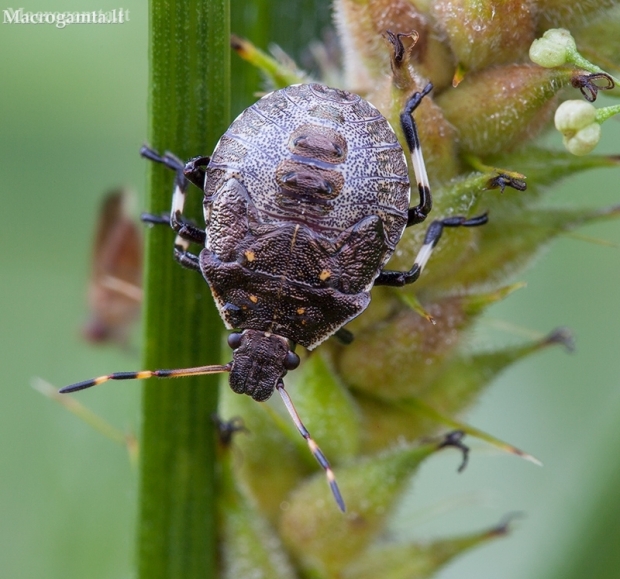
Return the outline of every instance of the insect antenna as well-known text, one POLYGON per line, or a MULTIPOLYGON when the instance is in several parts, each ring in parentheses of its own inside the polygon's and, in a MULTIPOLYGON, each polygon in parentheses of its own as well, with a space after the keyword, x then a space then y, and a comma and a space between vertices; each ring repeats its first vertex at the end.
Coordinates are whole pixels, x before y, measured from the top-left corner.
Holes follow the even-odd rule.
POLYGON ((346 511, 345 505, 334 475, 333 471, 327 459, 302 422, 297 412, 289 395, 285 389, 282 381, 277 384, 277 389, 287 409, 299 432, 307 442, 311 452, 324 470, 330 487, 338 506, 342 512, 346 511))
POLYGON ((213 365, 190 368, 166 370, 156 370, 154 371, 146 370, 134 372, 120 372, 102 376, 77 383, 62 388, 58 391, 62 394, 75 392, 105 383, 110 380, 122 380, 145 379, 154 377, 165 378, 192 376, 229 372, 232 366, 230 363, 225 365, 213 365))

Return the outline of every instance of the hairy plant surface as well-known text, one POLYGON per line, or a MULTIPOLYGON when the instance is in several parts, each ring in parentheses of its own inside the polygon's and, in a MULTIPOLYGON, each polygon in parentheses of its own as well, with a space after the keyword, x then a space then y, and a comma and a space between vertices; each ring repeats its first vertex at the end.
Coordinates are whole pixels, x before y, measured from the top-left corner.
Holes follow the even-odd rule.
MULTIPOLYGON (((506 532, 506 526, 420 545, 389 540, 383 534, 395 506, 421 462, 447 445, 443 433, 456 429, 476 435, 509 452, 535 460, 514 447, 461 422, 461 417, 500 372, 516 361, 555 343, 570 347, 570 335, 564 330, 553 330, 545 338, 493 351, 472 351, 467 344, 468 332, 484 310, 520 286, 514 279, 554 237, 589 222, 616 216, 617 208, 573 209, 543 206, 541 199, 550 186, 568 176, 591 168, 616 166, 617 159, 567 151, 546 149, 533 140, 550 126, 559 103, 568 99, 590 106, 600 90, 613 88, 612 76, 574 55, 603 55, 610 52, 596 41, 619 27, 619 14, 614 2, 484 1, 337 0, 334 14, 343 55, 341 69, 323 51, 322 71, 314 78, 287 60, 275 60, 242 38, 232 42, 239 55, 263 69, 271 90, 297 82, 322 81, 360 94, 377 106, 395 128, 405 149, 398 116, 409 96, 432 82, 435 88, 415 113, 434 199, 430 220, 457 215, 474 216, 488 211, 489 223, 483 227, 446 231, 419 281, 402 289, 375 288, 370 309, 346 327, 356 335, 351 345, 328 342, 306 359, 300 370, 286 377, 301 417, 332 463, 348 510, 340 514, 304 443, 277 407, 267 408, 222 387, 221 417, 242 416, 250 435, 239 434, 223 453, 225 507, 220 511, 224 530, 222 545, 223 576, 411 579, 431 576, 458 553, 506 532), (560 29, 559 60, 540 60, 531 46, 548 29, 560 29), (566 35, 577 40, 574 49, 567 45, 566 35)), ((408 271, 423 241, 426 226, 408 228, 388 268, 408 271)), ((596 111, 581 124, 603 123, 596 111)))

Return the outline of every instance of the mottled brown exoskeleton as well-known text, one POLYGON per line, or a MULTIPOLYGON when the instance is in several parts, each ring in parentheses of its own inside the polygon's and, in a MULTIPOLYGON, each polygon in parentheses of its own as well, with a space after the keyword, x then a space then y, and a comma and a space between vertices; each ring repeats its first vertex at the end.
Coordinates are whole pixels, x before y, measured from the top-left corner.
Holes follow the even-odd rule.
POLYGON ((390 124, 375 107, 356 94, 318 84, 298 84, 270 93, 242 113, 222 136, 211 157, 196 157, 185 165, 168 152, 163 156, 144 146, 142 155, 177 171, 170 219, 147 215, 144 221, 169 224, 176 232, 174 256, 182 266, 201 272, 210 288, 226 328, 237 331, 228 336, 234 359, 229 364, 186 369, 116 373, 63 388, 62 392, 71 392, 112 380, 230 372, 230 388, 261 402, 268 399, 277 388, 294 422, 325 472, 340 509, 345 507, 329 463, 301 421, 285 389, 282 378, 300 364, 294 350, 297 343, 311 350, 334 334, 345 342, 353 337, 342 327, 367 308, 373 285, 401 286, 416 281, 445 227, 481 225, 486 222, 486 215, 473 218, 457 217, 432 222, 412 269, 403 272, 384 269, 406 227, 422 222, 431 210, 432 200, 412 112, 432 88, 431 84, 408 100, 400 118, 417 181, 418 204, 410 208, 410 187, 406 157, 390 124), (189 182, 204 190, 205 230, 190 225, 182 215, 189 182), (190 242, 204 247, 198 256, 188 251, 190 242))

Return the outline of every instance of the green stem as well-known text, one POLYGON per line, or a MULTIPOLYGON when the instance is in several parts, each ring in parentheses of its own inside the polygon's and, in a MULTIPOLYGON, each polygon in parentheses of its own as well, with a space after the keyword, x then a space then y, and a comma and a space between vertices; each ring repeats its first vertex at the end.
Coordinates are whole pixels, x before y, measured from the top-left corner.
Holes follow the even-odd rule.
POLYGON ((585 58, 576 50, 572 50, 568 53, 570 54, 568 61, 580 68, 589 72, 594 73, 601 73, 605 74, 613 79, 616 84, 620 83, 618 79, 614 77, 606 71, 595 65, 585 58))
MULTIPOLYGON (((215 577, 215 510, 214 437, 211 415, 217 409, 217 376, 163 381, 147 381, 143 390, 143 422, 141 442, 141 463, 138 561, 139 575, 142 579, 215 577)), ((182 0, 172 3, 161 0, 150 0, 150 73, 149 142, 156 150, 172 150, 182 159, 211 152, 218 138, 228 127, 230 91, 229 7, 228 0, 182 0)), ((222 325, 213 305, 208 287, 198 274, 181 269, 172 259, 173 233, 165 227, 155 227, 149 233, 146 246, 145 315, 145 368, 189 367, 219 362, 222 325)), ((149 164, 150 197, 147 210, 158 215, 170 210, 173 175, 161 165, 149 164)), ((201 222, 201 195, 195 188, 188 196, 188 214, 201 222)))
POLYGON ((620 114, 620 105, 613 105, 611 106, 605 107, 597 109, 595 121, 600 124, 601 124, 608 119, 615 115, 620 114))

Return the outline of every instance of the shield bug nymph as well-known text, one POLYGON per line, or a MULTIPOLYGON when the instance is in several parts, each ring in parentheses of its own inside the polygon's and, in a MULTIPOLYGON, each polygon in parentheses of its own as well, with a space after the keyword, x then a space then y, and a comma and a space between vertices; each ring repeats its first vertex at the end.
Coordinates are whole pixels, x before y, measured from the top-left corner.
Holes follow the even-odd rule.
POLYGON ((403 272, 384 269, 406 227, 423 222, 431 210, 432 198, 412 113, 432 88, 431 84, 409 98, 399 118, 417 180, 418 204, 410 208, 410 187, 406 157, 391 126, 375 107, 356 94, 318 84, 300 84, 272 92, 244 111, 222 136, 211 157, 197 157, 184 164, 169 153, 162 155, 144 146, 141 155, 176 171, 170 218, 145 215, 145 222, 169 224, 176 233, 174 257, 182 266, 201 272, 209 286, 226 327, 234 331, 227 340, 234 353, 231 363, 184 369, 116 373, 68 386, 60 391, 72 392, 113 380, 192 375, 229 372, 231 389, 263 402, 278 390, 296 426, 324 471, 340 510, 346 509, 331 467, 299 417, 282 381, 286 373, 299 365, 295 344, 312 349, 333 335, 346 342, 352 336, 342 327, 367 308, 373 285, 403 286, 417 280, 445 227, 476 226, 486 223, 486 215, 470 218, 456 216, 432 222, 411 270, 403 272), (185 195, 190 182, 204 191, 205 229, 199 229, 183 217, 185 195), (203 247, 198 256, 189 251, 191 242, 203 247))

